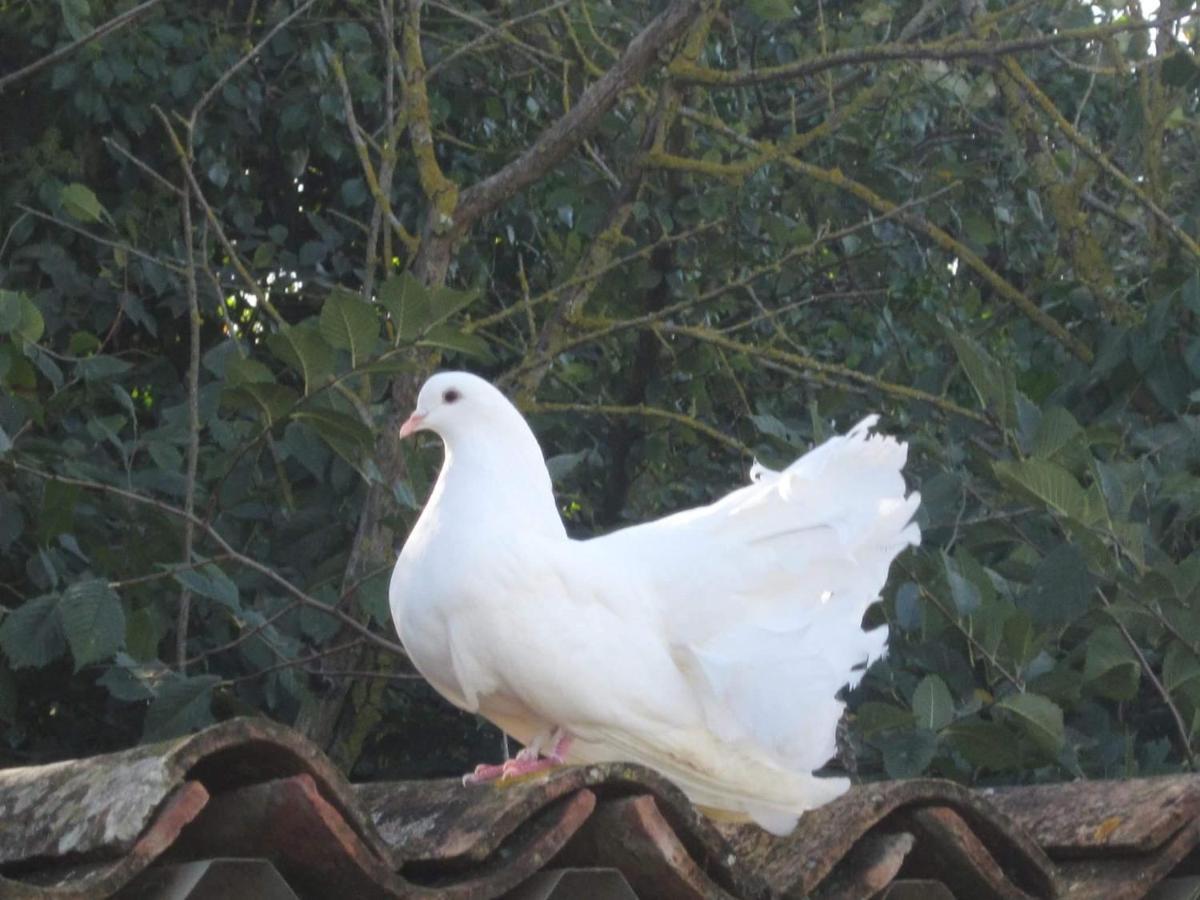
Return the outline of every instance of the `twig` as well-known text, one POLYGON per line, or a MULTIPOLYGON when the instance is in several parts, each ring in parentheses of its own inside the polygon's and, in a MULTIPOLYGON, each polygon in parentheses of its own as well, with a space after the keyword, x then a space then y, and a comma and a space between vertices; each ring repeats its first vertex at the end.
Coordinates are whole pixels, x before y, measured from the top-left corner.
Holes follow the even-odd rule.
POLYGON ((281 670, 303 666, 320 659, 361 645, 362 641, 359 637, 341 644, 301 657, 286 659, 281 662, 229 680, 227 683, 234 684, 260 677, 281 670))
POLYGON ((160 186, 174 194, 184 195, 186 191, 173 184, 143 161, 110 137, 105 136, 100 139, 106 146, 122 155, 147 175, 160 186))
MULTIPOLYGON (((212 99, 237 72, 248 63, 259 56, 268 43, 284 28, 314 5, 317 0, 305 0, 298 7, 278 22, 252 47, 218 78, 200 98, 194 106, 187 122, 188 132, 193 132, 200 115, 212 99)), ((189 136, 189 151, 191 150, 191 140, 189 136)), ((189 152, 189 160, 194 156, 189 152)))
POLYGON ((998 41, 956 38, 922 44, 894 43, 836 51, 785 65, 741 71, 722 70, 681 63, 672 65, 672 74, 679 83, 725 87, 738 87, 797 79, 840 66, 892 61, 947 60, 1000 57, 1070 42, 1092 40, 1114 34, 1151 28, 1171 23, 1192 14, 1189 9, 1151 22, 1122 22, 1077 29, 1065 29, 1053 34, 998 41))
POLYGON ((937 608, 948 621, 960 632, 970 645, 1016 689, 1022 693, 1026 690, 1023 680, 1009 672, 998 660, 994 654, 990 653, 968 628, 964 627, 956 614, 950 610, 932 593, 922 587, 919 593, 937 608))
POLYGON ((733 340, 712 329, 693 326, 659 323, 649 327, 667 334, 678 334, 715 345, 742 354, 774 360, 801 369, 809 370, 867 386, 884 394, 927 403, 939 409, 995 428, 994 423, 983 414, 961 406, 945 398, 908 386, 888 382, 839 364, 825 362, 803 355, 771 347, 760 347, 733 340))
POLYGON ((80 38, 40 58, 33 63, 0 78, 0 93, 16 82, 36 72, 65 58, 87 44, 121 29, 135 21, 154 7, 160 4, 163 0, 146 0, 142 4, 116 16, 80 38))
POLYGON ((289 613, 293 611, 300 605, 299 601, 293 600, 277 611, 253 627, 241 633, 236 637, 227 642, 216 647, 210 648, 185 661, 187 665, 191 665, 215 655, 233 649, 252 638, 289 613))
POLYGON ((517 158, 492 175, 473 185, 462 193, 454 217, 454 229, 461 235, 477 220, 535 181, 557 164, 592 133, 615 103, 623 91, 640 80, 656 61, 662 48, 682 35, 700 8, 700 0, 674 0, 671 4, 631 41, 622 56, 608 71, 589 86, 571 109, 550 126, 517 158))
POLYGON ((571 3, 573 0, 556 0, 551 4, 505 21, 496 26, 490 26, 480 20, 471 19, 474 24, 483 29, 482 33, 445 56, 427 70, 426 76, 427 80, 433 79, 437 73, 461 56, 474 50, 480 45, 494 38, 501 40, 507 39, 521 43, 513 36, 504 34, 517 25, 534 18, 550 13, 571 3))
POLYGON ((184 266, 165 261, 124 243, 110 240, 55 216, 17 202, 16 208, 35 217, 52 223, 81 235, 97 243, 129 254, 162 267, 176 274, 182 274, 186 271, 184 266))
POLYGON ((109 587, 114 590, 172 577, 179 572, 190 571, 210 563, 226 559, 222 553, 212 557, 193 561, 168 567, 160 571, 125 579, 107 582, 109 587))
MULTIPOLYGON (((396 235, 410 254, 415 254, 419 244, 418 238, 409 232, 392 211, 390 196, 383 183, 382 177, 377 175, 370 158, 362 130, 356 119, 351 92, 340 57, 335 55, 331 61, 331 67, 341 92, 345 117, 352 142, 355 148, 370 192, 396 235)), ((368 260, 366 271, 371 272, 374 268, 374 260, 368 260)), ((389 141, 389 151, 395 154, 394 142, 389 141)), ((385 258, 385 268, 391 263, 385 258)), ((368 244, 368 255, 373 250, 368 244)))
POLYGON ((214 210, 207 200, 190 164, 191 156, 179 138, 165 113, 156 104, 151 107, 159 118, 167 132, 171 143, 184 168, 184 173, 193 195, 204 211, 205 216, 229 258, 230 263, 241 278, 247 291, 255 297, 257 304, 270 314, 275 321, 281 325, 285 323, 262 287, 251 275, 233 244, 227 236, 214 210))
POLYGON ((316 669, 306 669, 305 671, 309 674, 332 678, 346 678, 350 679, 371 678, 394 680, 424 680, 420 674, 414 673, 385 672, 370 670, 338 670, 316 669))
MULTIPOLYGON (((569 0, 563 0, 551 7, 537 10, 518 19, 504 22, 497 26, 493 26, 450 3, 443 3, 438 0, 428 0, 429 4, 478 28, 482 33, 479 37, 484 39, 495 37, 512 45, 530 56, 535 64, 541 59, 557 64, 562 64, 562 58, 548 51, 521 40, 510 32, 516 22, 551 11, 556 6, 562 5, 569 0)), ((466 48, 460 48, 447 58, 459 55, 466 48)))
POLYGON ((1010 66, 1005 69, 1023 89, 1034 103, 1041 108, 1067 139, 1127 190, 1132 193, 1178 242, 1194 257, 1200 260, 1200 243, 1180 227, 1165 210, 1160 207, 1145 189, 1140 186, 1119 168, 1089 139, 1075 128, 1065 117, 1050 98, 1043 92, 1024 71, 1017 66, 1010 66))
POLYGON ((464 333, 475 333, 491 327, 513 316, 553 300, 559 294, 571 288, 600 279, 604 275, 630 263, 645 258, 658 246, 688 239, 718 227, 725 223, 712 221, 703 223, 676 234, 666 234, 630 253, 613 260, 601 267, 569 278, 538 295, 468 323, 463 328, 464 333))
MULTIPOLYGON (((199 371, 201 351, 200 330, 201 322, 195 268, 195 254, 191 212, 191 199, 184 191, 180 203, 184 243, 188 265, 185 280, 189 322, 189 362, 186 379, 189 437, 186 451, 183 562, 189 563, 193 554, 196 481, 198 462, 200 422, 199 415, 199 371)), ((182 674, 186 671, 187 645, 191 597, 191 591, 185 586, 180 594, 177 612, 176 635, 176 666, 182 674)), ((181 164, 186 170, 187 162, 181 160, 181 164)))
MULTIPOLYGON (((888 213, 868 218, 839 230, 823 233, 807 244, 791 248, 775 260, 750 270, 738 278, 722 282, 704 293, 641 316, 619 321, 600 321, 595 329, 584 334, 563 339, 555 347, 556 352, 560 353, 600 339, 619 331, 646 326, 654 322, 666 320, 677 314, 717 299, 731 291, 745 288, 760 278, 780 271, 787 264, 814 251, 824 244, 841 239, 863 229, 874 226, 919 205, 928 203, 937 197, 954 189, 959 183, 954 183, 928 194, 910 200, 888 213)), ((657 246, 675 241, 687 236, 687 232, 674 236, 667 236, 649 245, 643 250, 617 261, 613 265, 618 265, 646 255, 657 246)), ((526 360, 501 378, 505 381, 516 379, 526 367, 538 364, 536 358, 526 360)), ((590 274, 597 278, 612 266, 590 274)), ((705 229, 716 223, 698 226, 693 231, 705 229)), ((542 302, 546 294, 528 303, 542 302)), ((481 327, 485 320, 479 320, 475 325, 481 327)), ((744 327, 744 322, 734 327, 744 327)), ((587 324, 586 320, 576 324, 587 324)), ((510 307, 505 313, 517 307, 510 307)))
POLYGON ((752 449, 740 441, 691 416, 671 410, 641 404, 637 405, 625 405, 547 402, 529 402, 522 405, 527 413, 570 412, 615 416, 632 416, 663 419, 683 425, 705 435, 742 454, 752 456, 752 449))
POLYGON ((1167 706, 1175 722, 1180 746, 1186 758, 1190 770, 1196 770, 1196 761, 1190 745, 1189 731, 1179 710, 1165 687, 1154 671, 1138 644, 1119 617, 1112 613, 1112 604, 1102 589, 1097 588, 1097 593, 1106 610, 1124 639, 1138 659, 1143 670, 1167 706))
MULTIPOLYGON (((199 528, 232 560, 262 575, 280 587, 300 603, 334 617, 369 641, 382 648, 407 658, 402 646, 371 631, 351 616, 310 596, 270 567, 235 550, 214 527, 193 515, 189 519, 199 528)), ((8 464, 20 470, 44 479, 111 494, 156 509, 175 518, 187 519, 188 515, 184 510, 154 498, 99 482, 46 472, 13 460, 7 460, 8 464)))

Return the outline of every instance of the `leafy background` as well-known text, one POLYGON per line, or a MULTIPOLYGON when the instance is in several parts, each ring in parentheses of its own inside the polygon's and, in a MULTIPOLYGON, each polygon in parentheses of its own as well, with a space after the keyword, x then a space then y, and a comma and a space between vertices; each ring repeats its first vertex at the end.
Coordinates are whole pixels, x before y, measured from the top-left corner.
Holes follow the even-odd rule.
POLYGON ((438 366, 466 367, 500 381, 527 411, 543 441, 570 531, 585 536, 706 501, 743 482, 753 456, 777 466, 871 410, 910 442, 910 480, 922 493, 923 548, 902 556, 871 619, 891 624, 891 651, 850 695, 846 759, 862 778, 935 774, 975 782, 1122 776, 1192 767, 1200 730, 1200 166, 1200 74, 1196 6, 892 0, 647 4, 236 0, 0 3, 0 663, 0 763, 17 764, 91 753, 183 732, 232 715, 261 714, 298 726, 358 777, 450 773, 502 752, 496 732, 440 703, 398 653, 385 602, 388 573, 440 461, 433 442, 400 445, 394 433, 424 375, 438 366))

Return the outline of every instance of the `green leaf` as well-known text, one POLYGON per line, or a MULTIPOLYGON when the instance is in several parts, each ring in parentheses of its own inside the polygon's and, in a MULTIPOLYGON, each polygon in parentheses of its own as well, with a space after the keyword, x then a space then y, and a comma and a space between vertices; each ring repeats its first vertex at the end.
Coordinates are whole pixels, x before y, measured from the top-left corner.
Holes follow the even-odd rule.
POLYGON ((1032 620, 1029 615, 1019 610, 1011 613, 1005 621, 1002 629, 1003 641, 1006 651, 1018 668, 1022 668, 1036 656, 1041 644, 1032 620))
POLYGON ((312 426, 332 449, 356 467, 364 456, 374 448, 374 434, 356 418, 330 409, 318 407, 311 407, 297 410, 291 417, 312 426))
POLYGON ((26 522, 16 495, 0 491, 0 553, 8 553, 13 545, 21 536, 25 532, 26 522))
POLYGON ((11 438, 1 425, 0 427, 0 456, 2 456, 11 450, 13 446, 13 443, 11 438))
POLYGON ((291 389, 282 385, 253 382, 246 382, 236 387, 227 389, 222 393, 222 402, 236 408, 256 411, 270 427, 287 416, 299 401, 299 396, 291 389))
POLYGON ((1009 695, 997 703, 994 708, 1003 711, 1012 722, 1044 753, 1049 756, 1056 756, 1063 744, 1065 735, 1062 710, 1057 704, 1043 696, 1027 692, 1009 695))
POLYGON ((592 453, 590 449, 586 448, 577 452, 558 454, 546 459, 546 467, 550 475, 552 483, 556 485, 581 464, 592 453))
POLYGON ((67 31, 73 40, 79 40, 92 30, 89 23, 90 13, 90 5, 88 0, 59 0, 59 4, 67 31))
POLYGON ((262 384, 272 384, 276 381, 274 375, 268 367, 261 362, 253 359, 235 356, 228 361, 225 370, 225 378, 228 386, 233 387, 249 383, 262 384))
POLYGON ((6 290, 0 290, 0 334, 9 334, 16 330, 21 323, 23 314, 23 296, 17 292, 6 290))
POLYGON ((379 299, 391 316, 395 330, 397 343, 416 340, 433 321, 434 309, 427 288, 409 272, 404 272, 397 276, 387 280, 379 290, 379 299))
POLYGON ((267 345, 274 355, 303 376, 305 396, 324 382, 334 370, 334 354, 318 328, 303 325, 285 326, 267 338, 267 345))
POLYGON ((1141 663, 1118 628, 1111 626, 1101 626, 1095 630, 1087 640, 1085 663, 1083 675, 1085 683, 1096 693, 1114 700, 1130 700, 1136 695, 1141 673, 1141 663))
POLYGON ((127 668, 120 665, 112 665, 95 683, 104 688, 116 699, 127 703, 144 701, 152 698, 155 694, 127 668))
POLYGON ((970 764, 977 768, 995 772, 1001 772, 1019 769, 1021 761, 1019 752, 1011 732, 999 724, 975 717, 953 723, 942 732, 942 738, 970 764))
POLYGON ((781 22, 792 18, 794 14, 790 0, 749 0, 748 6, 759 17, 770 22, 781 22))
POLYGON ((1057 464, 1044 460, 1031 459, 1019 461, 998 461, 993 463, 994 471, 1001 482, 1037 500, 1059 515, 1082 524, 1089 524, 1092 516, 1084 490, 1074 476, 1057 464))
POLYGON ((361 582, 355 590, 354 599, 360 609, 366 611, 379 625, 389 628, 393 627, 389 600, 390 572, 384 571, 370 577, 361 582))
POLYGON ((919 587, 914 582, 905 582, 897 589, 894 603, 896 618, 896 623, 903 631, 914 631, 920 628, 923 622, 923 613, 920 601, 919 587))
POLYGON ((16 609, 8 613, 0 624, 0 644, 13 668, 38 667, 44 666, 60 657, 66 648, 58 607, 60 600, 59 595, 45 595, 27 601, 16 609))
POLYGON ((431 302, 432 312, 431 324, 438 324, 447 320, 455 315, 479 298, 480 292, 474 289, 463 291, 443 286, 434 290, 431 302))
POLYGON ((459 352, 486 362, 492 361, 493 357, 487 342, 477 334, 467 334, 459 331, 452 326, 446 325, 436 325, 429 329, 422 340, 417 343, 421 346, 432 346, 459 352))
POLYGON ((855 720, 858 728, 864 737, 870 737, 882 732, 897 728, 910 729, 915 725, 914 713, 893 704, 869 701, 861 704, 855 712, 855 720))
POLYGON ((982 602, 982 596, 978 587, 960 571, 959 564, 943 551, 943 565, 952 597, 959 616, 968 617, 975 613, 979 608, 982 602))
POLYGON ((148 605, 133 609, 127 616, 126 634, 125 641, 126 651, 132 660, 145 662, 156 659, 158 654, 158 647, 167 630, 164 612, 159 606, 148 605))
POLYGON ((123 645, 125 637, 125 616, 121 600, 104 579, 91 579, 71 584, 64 593, 59 607, 64 631, 74 659, 76 671, 87 664, 112 657, 123 645))
POLYGON ((942 678, 935 674, 928 674, 918 685, 914 692, 912 706, 918 725, 933 732, 940 731, 953 720, 955 705, 949 690, 942 678))
POLYGON ((213 690, 222 679, 214 675, 202 675, 188 678, 175 677, 158 686, 155 698, 148 708, 144 724, 143 741, 154 741, 182 735, 212 723, 211 703, 213 690))
POLYGON ((1080 550, 1073 544, 1062 544, 1041 560, 1036 567, 1031 584, 1019 603, 1034 621, 1040 624, 1063 625, 1074 621, 1088 612, 1093 582, 1080 550))
POLYGON ((106 213, 96 196, 88 187, 79 183, 73 183, 63 187, 60 194, 60 200, 64 209, 70 216, 78 221, 86 223, 93 223, 99 221, 106 213))
POLYGON ((1044 459, 1052 459, 1066 448, 1078 441, 1086 445, 1086 436, 1076 420, 1067 410, 1059 406, 1048 406, 1043 412, 1033 440, 1032 455, 1044 459))
POLYGON ((197 595, 214 600, 234 612, 241 611, 238 586, 217 566, 211 562, 191 569, 182 569, 174 572, 173 577, 177 582, 197 595))
POLYGON ((341 289, 335 289, 326 300, 320 314, 319 325, 321 334, 330 345, 350 352, 352 367, 367 358, 374 349, 379 333, 379 323, 375 310, 357 295, 341 289))
POLYGON ((360 374, 381 374, 385 375, 410 374, 417 370, 418 364, 409 356, 392 355, 384 358, 376 358, 363 365, 356 367, 354 371, 360 374))
POLYGON ((889 777, 895 779, 916 777, 924 773, 932 761, 937 749, 937 738, 932 732, 919 728, 913 731, 904 732, 890 736, 883 743, 882 749, 885 769, 889 777))
POLYGON ((1164 686, 1172 694, 1190 687, 1200 681, 1200 663, 1195 654, 1180 641, 1172 641, 1166 652, 1162 669, 1162 678, 1164 686))
POLYGON ((1003 368, 976 342, 970 338, 948 329, 947 334, 961 365, 983 406, 993 413, 1005 428, 1011 428, 1016 421, 1016 392, 1014 376, 1010 369, 1003 368))
POLYGON ((44 320, 37 306, 26 295, 6 290, 0 290, 0 334, 13 334, 31 343, 37 342, 44 333, 44 320))
POLYGON ((96 355, 80 360, 77 365, 77 369, 81 377, 88 383, 123 374, 132 368, 131 364, 114 356, 102 355, 96 355))

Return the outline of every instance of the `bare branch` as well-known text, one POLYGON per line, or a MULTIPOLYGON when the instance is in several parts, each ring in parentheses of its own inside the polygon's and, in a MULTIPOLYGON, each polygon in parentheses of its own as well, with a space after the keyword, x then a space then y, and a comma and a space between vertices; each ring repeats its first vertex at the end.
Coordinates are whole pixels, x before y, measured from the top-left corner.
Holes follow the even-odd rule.
POLYGON ((1123 22, 1077 29, 1068 29, 1049 35, 1039 35, 1016 39, 992 41, 963 38, 950 38, 942 41, 913 44, 895 43, 836 51, 785 65, 742 71, 727 71, 680 63, 672 65, 672 74, 679 83, 729 87, 737 87, 793 80, 841 66, 893 61, 979 59, 992 59, 1016 53, 1078 41, 1094 40, 1115 34, 1163 26, 1193 14, 1188 10, 1148 22, 1123 22))
POLYGON ((181 274, 186 270, 183 265, 161 259, 122 242, 110 240, 60 218, 25 205, 17 203, 16 208, 27 214, 52 223, 81 235, 99 244, 121 251, 159 266, 177 274, 181 274))
POLYGON ((462 193, 454 217, 454 228, 457 234, 463 234, 474 222, 535 181, 556 165, 591 134, 624 91, 639 81, 655 62, 661 49, 681 35, 700 9, 700 0, 675 0, 632 40, 619 60, 602 76, 587 88, 572 109, 545 130, 524 153, 491 176, 473 185, 462 193))
POLYGON ((649 326, 663 334, 677 334, 750 356, 767 359, 863 385, 886 395, 927 403, 941 410, 993 427, 993 423, 985 415, 959 405, 945 398, 905 385, 891 383, 843 365, 825 362, 808 356, 772 347, 761 347, 733 340, 710 328, 660 323, 649 326))
MULTIPOLYGON (((187 123, 189 132, 193 131, 200 115, 212 99, 233 76, 250 61, 257 57, 269 42, 284 28, 314 5, 317 0, 307 0, 282 19, 267 32, 265 36, 252 47, 219 77, 201 97, 193 108, 187 123)), ((189 160, 191 157, 191 140, 189 136, 189 160)))
POLYGON ((46 480, 55 481, 109 494, 151 507, 173 517, 191 521, 193 525, 201 530, 232 560, 262 575, 281 588, 298 602, 335 618, 373 644, 407 658, 402 646, 375 633, 348 614, 307 594, 273 569, 233 548, 213 526, 193 515, 189 517, 186 511, 158 499, 103 483, 46 472, 9 459, 9 464, 15 468, 46 480))
POLYGON ((45 67, 56 63, 93 41, 111 34, 127 26, 161 3, 163 0, 147 0, 143 3, 113 18, 77 40, 50 53, 31 64, 0 78, 0 93, 16 82, 35 73, 45 67))
POLYGON ((527 413, 572 412, 613 416, 632 416, 662 419, 682 425, 707 436, 740 453, 753 456, 752 449, 737 439, 725 434, 714 427, 692 416, 679 412, 646 405, 627 405, 547 402, 528 402, 521 405, 527 413))
MULTIPOLYGON (((573 0, 556 0, 546 6, 502 22, 496 26, 491 26, 470 16, 469 21, 483 29, 480 34, 444 57, 428 69, 426 76, 427 80, 434 78, 438 72, 463 55, 473 51, 483 44, 493 39, 522 43, 509 33, 516 25, 552 12, 570 4, 573 0)), ((450 12, 454 9, 438 3, 439 8, 443 8, 450 12)), ((531 50, 538 49, 521 44, 531 50)))
MULTIPOLYGON (((201 350, 200 319, 190 195, 184 190, 180 202, 182 234, 187 259, 186 286, 189 322, 189 360, 186 383, 189 435, 186 456, 183 555, 184 564, 190 563, 193 555, 196 483, 198 463, 200 422, 199 415, 199 373, 201 350)), ((177 612, 176 643, 176 666, 182 673, 186 671, 187 647, 190 614, 191 592, 186 586, 180 594, 177 612)), ((181 161, 183 168, 187 169, 187 162, 181 161)))
POLYGON ((1143 671, 1147 676, 1171 713, 1176 729, 1179 746, 1187 760, 1189 769, 1196 770, 1196 760, 1192 750, 1189 736, 1191 732, 1165 686, 1155 673, 1139 645, 1120 618, 1112 609, 1112 604, 1102 589, 1096 591, 1109 615, 1125 641, 1139 660, 1143 671))

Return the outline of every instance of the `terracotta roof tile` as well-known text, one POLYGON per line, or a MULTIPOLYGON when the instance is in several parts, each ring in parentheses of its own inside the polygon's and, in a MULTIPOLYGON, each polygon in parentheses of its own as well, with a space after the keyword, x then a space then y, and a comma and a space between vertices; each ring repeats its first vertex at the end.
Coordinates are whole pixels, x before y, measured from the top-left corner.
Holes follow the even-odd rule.
POLYGON ((189 737, 90 759, 0 771, 0 898, 135 896, 156 883, 252 876, 267 884, 277 873, 298 896, 492 898, 516 890, 521 897, 563 897, 587 883, 605 896, 671 898, 867 897, 912 898, 1141 898, 1174 872, 1195 865, 1200 843, 1200 775, 973 791, 945 781, 917 780, 859 785, 833 804, 804 816, 794 834, 777 839, 750 825, 715 823, 694 810, 679 791, 655 773, 632 765, 569 767, 499 785, 467 788, 455 779, 350 785, 318 750, 294 732, 262 719, 230 721, 189 737), (264 860, 257 866, 178 867, 187 863, 233 856, 264 860))

